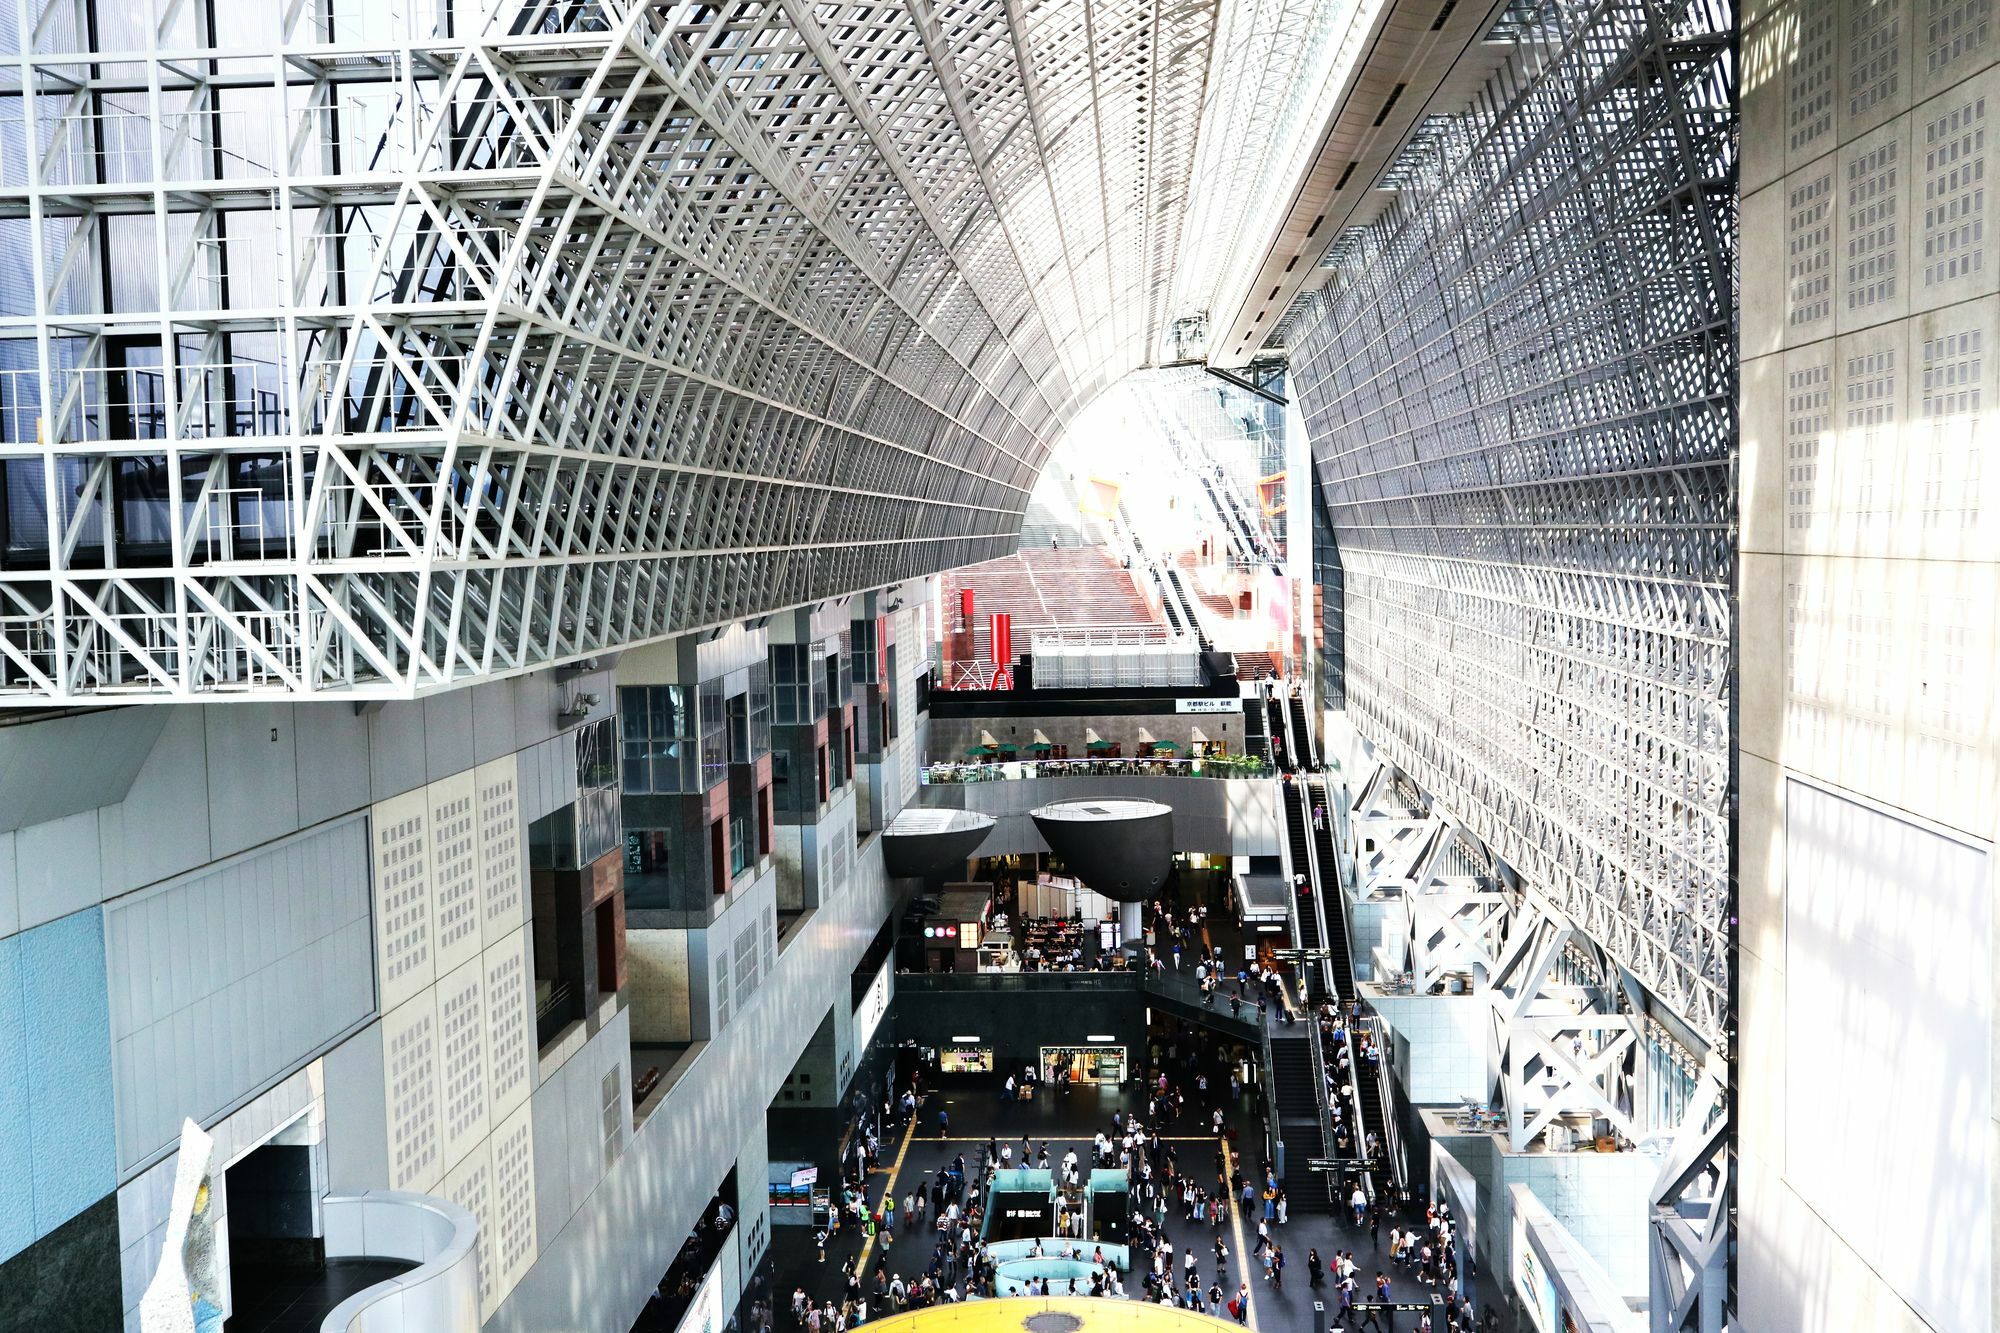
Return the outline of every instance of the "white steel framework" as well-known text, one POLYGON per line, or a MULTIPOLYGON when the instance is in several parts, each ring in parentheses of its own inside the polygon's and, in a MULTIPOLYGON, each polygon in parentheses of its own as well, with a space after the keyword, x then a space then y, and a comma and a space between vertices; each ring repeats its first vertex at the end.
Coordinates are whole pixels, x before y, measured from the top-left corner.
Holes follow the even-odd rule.
POLYGON ((0 699, 50 701, 276 695, 404 696, 565 660, 1006 553, 1046 453, 1081 404, 1165 347, 1189 198, 1233 188, 1230 179, 1194 180, 1206 87, 1255 53, 1217 49, 1217 0, 909 0, 901 4, 588 0, 0 0, 12 77, 0 93, 0 699))
POLYGON ((1358 731, 1708 1042, 1724 1047, 1728 1006, 1734 395, 1734 15, 1725 0, 1523 0, 1500 25, 1515 52, 1463 114, 1431 116, 1389 174, 1399 202, 1334 243, 1330 285, 1289 320, 1293 375, 1343 570, 1347 701, 1358 731))

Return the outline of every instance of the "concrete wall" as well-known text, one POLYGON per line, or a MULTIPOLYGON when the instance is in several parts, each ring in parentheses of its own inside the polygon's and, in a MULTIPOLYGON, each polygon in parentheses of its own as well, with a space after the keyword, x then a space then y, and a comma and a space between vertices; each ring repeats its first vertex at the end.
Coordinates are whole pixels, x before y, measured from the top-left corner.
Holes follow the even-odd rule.
POLYGON ((11 1258, 100 1200, 116 1183, 110 1028, 105 986, 104 927, 101 910, 93 907, 0 940, 0 1262, 11 1258))
POLYGON ((1127 798, 1155 800, 1173 807, 1174 850, 1240 856, 1278 855, 1281 841, 1276 783, 1269 779, 1223 779, 1132 776, 1082 776, 926 786, 919 797, 923 805, 972 810, 994 816, 996 827, 979 849, 982 856, 1049 851, 1030 819, 1031 810, 1053 801, 1089 798, 1127 798))
POLYGON ((1512 1154, 1502 1151, 1500 1137, 1490 1134, 1440 1134, 1433 1145, 1459 1162, 1474 1180, 1480 1206, 1476 1232, 1482 1271, 1496 1275, 1512 1274, 1514 1233, 1511 1185, 1524 1185, 1605 1272, 1622 1295, 1643 1298, 1648 1288, 1646 1192, 1658 1171, 1658 1160, 1646 1154, 1581 1152, 1512 1154))
POLYGON ((849 880, 798 929, 771 976, 733 1017, 728 1028, 693 1057, 663 1103, 634 1134, 630 1145, 565 1222, 540 1236, 540 1256, 487 1327, 533 1333, 553 1328, 628 1328, 718 1183, 753 1135, 761 1135, 765 1111, 831 1001, 846 1005, 848 978, 890 909, 889 886, 881 868, 878 838, 871 838, 854 861, 849 880))
POLYGON ((2000 646, 2000 492, 1991 444, 2000 373, 2000 271, 1991 159, 2000 117, 2000 47, 1984 9, 1787 0, 1751 7, 1743 39, 1742 274, 1740 1005, 1735 1098, 1740 1169, 1739 1302, 1745 1327, 1775 1333, 1833 1328, 1986 1330, 1992 1321, 1993 968, 1988 857, 2000 811, 1992 666, 2000 646))
MULTIPOLYGON (((776 875, 742 886, 706 930, 681 937, 688 1027, 699 1017, 712 1029, 641 1134, 631 1125, 631 1015, 616 1002, 543 1054, 535 1048, 522 830, 575 796, 574 737, 557 723, 558 698, 578 688, 615 700, 608 675, 558 688, 549 673, 359 714, 346 704, 137 708, 0 728, 0 908, 0 1290, 98 1266, 107 1310, 131 1310, 156 1264, 179 1115, 193 1112, 235 1156, 276 1133, 307 1135, 330 1187, 419 1189, 456 1201, 479 1219, 482 1305, 496 1328, 627 1328, 731 1163, 750 1163, 736 1283, 760 1247, 764 1110, 821 1016, 836 1006, 851 1028, 847 979, 892 906, 875 841, 857 842, 851 794, 797 836, 797 875, 816 906, 780 956, 775 946, 776 875)), ((899 614, 902 728, 879 777, 885 807, 914 796, 922 728, 912 705, 923 656, 915 609, 899 614)))
POLYGON ((104 909, 120 1173, 129 1176, 174 1147, 185 1117, 212 1124, 247 1089, 261 1088, 272 1072, 300 1066, 373 1015, 375 1008, 366 821, 357 816, 334 821, 114 901, 104 909))
POLYGON ((1421 1105, 1457 1105, 1463 1097, 1485 1102, 1489 1095, 1486 1043, 1492 1005, 1484 995, 1460 996, 1381 996, 1371 999, 1371 1005, 1389 1026, 1398 1045, 1394 1070, 1408 1100, 1421 1105))

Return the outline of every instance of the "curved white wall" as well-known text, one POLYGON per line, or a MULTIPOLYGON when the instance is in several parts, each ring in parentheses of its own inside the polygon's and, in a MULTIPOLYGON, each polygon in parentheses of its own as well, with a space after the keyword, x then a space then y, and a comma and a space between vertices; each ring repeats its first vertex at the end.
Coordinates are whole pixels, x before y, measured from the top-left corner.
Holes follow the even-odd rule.
POLYGON ((448 1201, 421 1194, 380 1190, 328 1196, 323 1205, 327 1257, 397 1258, 418 1263, 418 1268, 353 1295, 330 1312, 321 1323, 321 1333, 478 1333, 480 1321, 476 1220, 469 1211, 448 1201))

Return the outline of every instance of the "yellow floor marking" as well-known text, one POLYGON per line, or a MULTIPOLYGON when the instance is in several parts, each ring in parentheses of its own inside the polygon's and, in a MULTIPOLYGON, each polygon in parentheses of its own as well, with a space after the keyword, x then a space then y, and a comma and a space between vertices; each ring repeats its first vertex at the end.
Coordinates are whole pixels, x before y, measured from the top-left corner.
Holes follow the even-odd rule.
MULTIPOLYGON (((896 1158, 888 1170, 888 1179, 884 1187, 883 1199, 894 1198, 896 1179, 906 1157, 916 1129, 917 1117, 912 1116, 906 1129, 896 1158)), ((862 1247, 856 1261, 855 1275, 865 1281, 867 1273, 868 1262, 875 1240, 874 1236, 865 1236, 862 1247)), ((864 1189, 862 1202, 865 1211, 869 1208, 864 1189)))
MULTIPOLYGON (((1255 1285, 1248 1282, 1252 1257, 1247 1251, 1241 1210, 1237 1191, 1231 1188, 1228 1192, 1228 1207, 1230 1212, 1232 1235, 1239 1267, 1239 1279, 1245 1293, 1246 1321, 1250 1319, 1255 1303, 1248 1297, 1255 1285)), ((1225 1137, 1220 1142, 1224 1160, 1225 1179, 1233 1180, 1236 1157, 1225 1137)), ((1225 1294, 1225 1314, 1227 1300, 1234 1297, 1234 1291, 1225 1294)))

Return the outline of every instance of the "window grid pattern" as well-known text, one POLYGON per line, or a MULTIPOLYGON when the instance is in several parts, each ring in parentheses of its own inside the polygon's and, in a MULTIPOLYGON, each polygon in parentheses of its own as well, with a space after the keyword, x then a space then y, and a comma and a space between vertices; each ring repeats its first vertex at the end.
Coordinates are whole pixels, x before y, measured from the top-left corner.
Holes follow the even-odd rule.
POLYGON ((1852 0, 1849 11, 1850 33, 1848 48, 1848 115, 1860 118, 1896 96, 1900 81, 1903 0, 1852 0))
POLYGON ((1787 527, 1801 533, 1813 527, 1822 445, 1830 424, 1831 368, 1825 364, 1798 368, 1787 373, 1786 463, 1786 503, 1787 527))
POLYGON ((0 583, 0 697, 409 695, 567 660, 1005 554, 1047 451, 1082 404, 1164 344, 1219 6, 1118 0, 643 5, 524 0, 452 5, 220 3, 146 8, 76 0, 80 22, 5 23, 26 91, 0 97, 0 211, 28 293, 0 335, 0 494, 14 503, 0 583), (73 78, 106 49, 174 54, 115 62, 86 90, 73 78))
POLYGON ((1986 129, 1986 98, 1977 96, 1924 124, 1925 163, 1924 250, 1926 285, 1935 285, 1982 271, 1986 129))
POLYGON ((1791 189, 1788 195, 1788 273, 1790 280, 1790 322, 1794 327, 1823 319, 1832 313, 1832 175, 1829 171, 1819 173, 1791 189))
POLYGON ((1463 114, 1446 119, 1399 165, 1399 197, 1380 218, 1344 235, 1329 286, 1305 310, 1289 348, 1322 495, 1343 563, 1347 706, 1358 730, 1706 1039, 1727 1031, 1733 498, 1735 165, 1733 10, 1698 0, 1672 7, 1549 0, 1533 14, 1532 42, 1498 70, 1463 114))
POLYGON ((1848 310, 1863 310, 1894 299, 1897 291, 1897 231, 1899 214, 1898 169, 1898 142, 1891 140, 1851 161, 1846 170, 1846 286, 1848 310))
POLYGON ((1924 340, 1921 347, 1919 415, 1928 426, 1930 450, 1924 474, 1923 526, 1929 530, 1972 531, 1979 523, 1983 464, 1979 426, 1982 412, 1983 330, 1971 329, 1924 340))
POLYGON ((1962 58, 1983 50, 1990 36, 1992 0, 1927 0, 1926 61, 1928 72, 1935 77, 1953 68, 1962 58))

